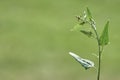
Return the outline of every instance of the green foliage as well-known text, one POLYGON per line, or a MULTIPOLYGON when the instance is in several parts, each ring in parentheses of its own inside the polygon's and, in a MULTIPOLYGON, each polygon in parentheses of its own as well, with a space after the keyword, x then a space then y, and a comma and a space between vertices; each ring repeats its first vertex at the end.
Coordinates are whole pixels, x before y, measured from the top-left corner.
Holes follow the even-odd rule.
POLYGON ((108 32, 109 21, 107 21, 106 26, 105 24, 104 29, 100 37, 100 41, 99 41, 101 46, 107 45, 109 43, 109 39, 108 32))
POLYGON ((95 22, 93 18, 92 19, 92 15, 88 7, 87 10, 87 16, 88 14, 89 21, 88 21, 92 28, 96 30, 95 22))
POLYGON ((93 33, 91 31, 81 30, 79 31, 89 37, 94 37, 93 33))
POLYGON ((92 19, 92 15, 88 7, 87 8, 87 14, 89 19, 92 19))
POLYGON ((80 29, 81 25, 77 24, 70 30, 72 31, 76 31, 80 29))

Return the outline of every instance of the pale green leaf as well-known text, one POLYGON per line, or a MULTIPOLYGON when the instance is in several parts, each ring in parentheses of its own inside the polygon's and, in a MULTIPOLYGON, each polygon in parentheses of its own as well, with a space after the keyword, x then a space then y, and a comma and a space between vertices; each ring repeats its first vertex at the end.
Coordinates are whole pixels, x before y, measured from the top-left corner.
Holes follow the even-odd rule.
POLYGON ((107 21, 106 26, 105 24, 104 29, 100 37, 100 45, 103 46, 108 44, 109 42, 109 37, 108 33, 109 21, 107 21))
POLYGON ((86 70, 92 67, 94 67, 94 62, 90 61, 91 60, 84 59, 75 54, 71 52, 68 53, 77 61, 82 65, 82 68, 83 66, 86 70))
POLYGON ((80 29, 81 25, 78 24, 74 26, 71 30, 72 31, 76 31, 80 29))

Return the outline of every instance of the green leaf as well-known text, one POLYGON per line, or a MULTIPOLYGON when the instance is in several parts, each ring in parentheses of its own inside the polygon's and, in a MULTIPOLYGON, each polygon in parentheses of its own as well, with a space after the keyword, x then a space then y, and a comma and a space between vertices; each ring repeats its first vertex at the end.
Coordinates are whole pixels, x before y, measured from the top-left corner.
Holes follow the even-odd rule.
POLYGON ((78 24, 74 26, 71 30, 72 31, 76 31, 80 29, 81 25, 78 24))
POLYGON ((102 33, 100 37, 100 45, 103 46, 108 44, 109 42, 109 37, 108 33, 109 21, 107 21, 107 22, 102 33))
POLYGON ((94 37, 93 33, 91 31, 81 30, 79 31, 81 32, 87 36, 90 37, 94 37))
POLYGON ((87 8, 87 14, 90 20, 91 18, 92 20, 92 15, 88 7, 87 8))
POLYGON ((84 25, 86 22, 85 23, 84 21, 80 23, 80 25, 84 25))
POLYGON ((94 62, 90 61, 91 60, 84 59, 75 54, 71 52, 68 53, 77 61, 82 65, 82 68, 83 66, 86 70, 92 67, 94 67, 94 62))

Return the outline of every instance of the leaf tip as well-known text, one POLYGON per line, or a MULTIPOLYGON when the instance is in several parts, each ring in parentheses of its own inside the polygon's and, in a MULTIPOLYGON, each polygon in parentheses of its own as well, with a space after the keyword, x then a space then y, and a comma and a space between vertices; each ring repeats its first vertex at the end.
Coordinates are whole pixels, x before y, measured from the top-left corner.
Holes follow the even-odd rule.
POLYGON ((92 20, 92 15, 88 7, 87 8, 87 14, 90 20, 91 18, 92 20))

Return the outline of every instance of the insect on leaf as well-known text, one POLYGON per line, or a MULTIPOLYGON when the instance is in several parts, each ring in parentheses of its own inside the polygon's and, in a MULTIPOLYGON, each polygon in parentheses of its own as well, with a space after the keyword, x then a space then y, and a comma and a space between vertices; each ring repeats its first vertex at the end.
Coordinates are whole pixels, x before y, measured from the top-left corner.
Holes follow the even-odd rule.
POLYGON ((87 8, 87 14, 90 20, 91 18, 92 20, 92 15, 88 7, 87 8))
POLYGON ((102 33, 100 37, 100 45, 103 46, 108 44, 109 42, 109 37, 108 33, 109 21, 107 21, 107 22, 102 33))
POLYGON ((86 70, 92 67, 94 67, 94 62, 90 61, 91 60, 84 59, 75 54, 71 52, 68 53, 77 61, 82 65, 82 68, 83 66, 86 70))

